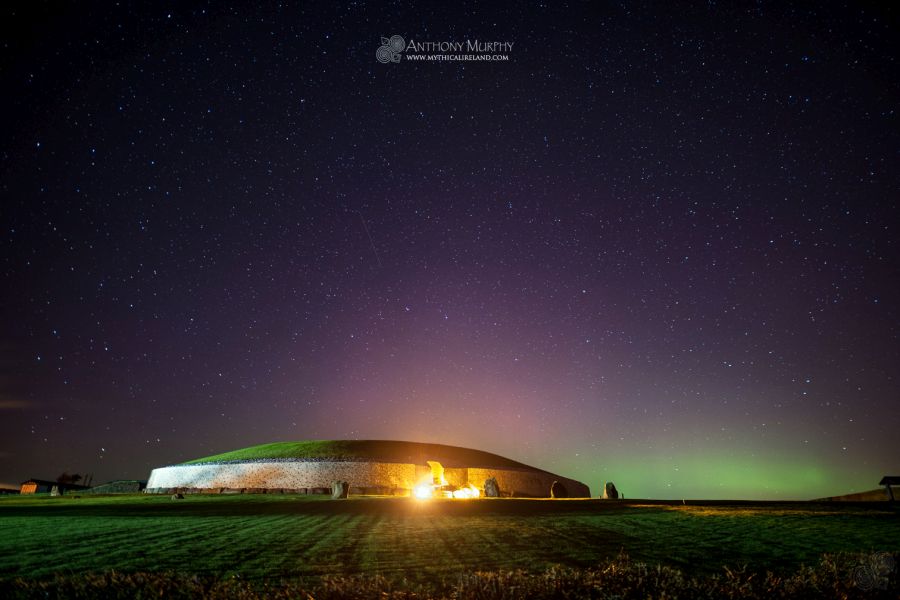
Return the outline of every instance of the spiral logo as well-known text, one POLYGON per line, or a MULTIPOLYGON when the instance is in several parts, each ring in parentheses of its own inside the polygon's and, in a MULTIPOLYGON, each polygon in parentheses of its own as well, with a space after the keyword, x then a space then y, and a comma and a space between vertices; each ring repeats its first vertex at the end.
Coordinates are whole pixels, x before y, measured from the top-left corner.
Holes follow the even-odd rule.
POLYGON ((381 44, 376 51, 376 59, 381 63, 386 64, 392 62, 400 62, 401 54, 406 48, 406 43, 403 37, 398 35, 394 35, 389 38, 380 37, 381 44))
POLYGON ((865 591, 870 591, 876 586, 877 582, 875 574, 869 566, 864 564, 860 564, 855 568, 853 573, 854 579, 858 588, 865 591))
POLYGON ((376 59, 380 62, 385 64, 391 62, 394 54, 388 46, 384 45, 379 47, 376 51, 376 59))
POLYGON ((856 566, 853 572, 854 579, 858 588, 865 591, 869 591, 875 589, 886 589, 888 584, 889 577, 896 567, 895 561, 892 555, 887 552, 877 552, 863 560, 856 566))
POLYGON ((405 50, 406 44, 404 38, 398 35, 395 35, 390 38, 389 43, 390 48, 396 53, 402 52, 405 50))

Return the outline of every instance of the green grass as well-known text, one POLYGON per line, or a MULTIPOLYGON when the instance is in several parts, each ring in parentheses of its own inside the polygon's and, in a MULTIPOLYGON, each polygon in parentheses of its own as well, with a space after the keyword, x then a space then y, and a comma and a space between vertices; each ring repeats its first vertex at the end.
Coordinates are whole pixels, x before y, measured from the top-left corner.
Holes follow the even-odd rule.
POLYGON ((553 565, 584 568, 626 552, 633 560, 673 566, 690 573, 721 572, 722 564, 785 572, 818 562, 823 553, 900 551, 900 511, 885 505, 872 506, 811 504, 670 506, 573 500, 486 499, 474 501, 440 500, 421 502, 405 498, 355 498, 336 502, 324 497, 264 495, 222 496, 190 495, 178 502, 166 496, 88 497, 13 497, 0 499, 0 577, 46 578, 53 573, 165 571, 221 577, 236 576, 253 581, 338 575, 382 575, 416 582, 473 570, 525 569, 536 573, 553 565))
POLYGON ((196 464, 208 462, 221 461, 297 458, 379 459, 395 462, 423 464, 429 460, 439 461, 446 467, 461 467, 530 468, 523 464, 494 454, 472 449, 443 445, 401 441, 379 440, 312 440, 306 441, 269 443, 236 450, 184 462, 183 464, 196 464))
POLYGON ((484 571, 461 573, 450 579, 432 579, 426 582, 393 581, 379 575, 325 577, 317 581, 296 580, 252 582, 236 578, 221 578, 165 572, 109 572, 59 575, 44 580, 22 579, 0 579, 0 597, 10 600, 61 598, 72 600, 131 600, 138 598, 229 600, 291 600, 301 598, 313 600, 426 600, 557 600, 561 599, 670 600, 677 598, 697 598, 742 600, 823 599, 895 600, 900 594, 900 580, 896 567, 900 555, 883 553, 875 556, 841 554, 824 556, 815 566, 805 566, 786 576, 768 572, 760 574, 740 569, 693 577, 676 568, 636 562, 623 555, 589 568, 552 567, 540 572, 510 571, 484 571))

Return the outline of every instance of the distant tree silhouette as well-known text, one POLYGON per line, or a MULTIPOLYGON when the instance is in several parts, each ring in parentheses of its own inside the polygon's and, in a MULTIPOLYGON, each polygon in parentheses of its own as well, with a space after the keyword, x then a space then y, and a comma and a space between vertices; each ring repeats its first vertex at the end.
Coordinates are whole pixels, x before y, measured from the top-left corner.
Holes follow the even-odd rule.
POLYGON ((61 485, 69 484, 72 485, 76 484, 83 479, 81 475, 76 473, 71 475, 66 472, 64 472, 56 478, 57 483, 61 485))

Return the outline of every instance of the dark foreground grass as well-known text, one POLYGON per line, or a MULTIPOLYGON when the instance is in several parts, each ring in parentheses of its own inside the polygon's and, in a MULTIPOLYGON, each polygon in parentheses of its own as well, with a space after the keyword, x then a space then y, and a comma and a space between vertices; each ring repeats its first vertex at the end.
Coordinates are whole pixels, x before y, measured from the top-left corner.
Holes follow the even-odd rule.
POLYGON ((58 576, 48 580, 0 579, 0 597, 12 599, 63 598, 71 599, 192 598, 249 600, 254 599, 407 599, 422 598, 470 600, 587 598, 594 599, 648 599, 697 598, 724 599, 827 598, 879 600, 898 597, 900 590, 896 566, 897 555, 882 554, 877 556, 824 555, 818 566, 800 568, 790 576, 725 569, 719 574, 690 576, 675 568, 634 562, 624 555, 591 568, 553 567, 536 574, 522 571, 466 572, 425 582, 398 581, 380 576, 330 576, 313 583, 299 581, 249 582, 236 578, 201 577, 170 573, 111 573, 58 576))
MULTIPOLYGON (((355 589, 416 594, 455 597, 503 597, 511 589, 533 591, 559 585, 601 598, 609 594, 596 592, 613 579, 615 592, 625 597, 637 584, 619 582, 618 577, 685 591, 682 595, 694 596, 721 586, 749 585, 751 594, 782 594, 809 580, 830 590, 859 590, 852 571, 861 566, 873 571, 876 561, 900 551, 900 511, 885 504, 854 505, 805 503, 678 506, 578 500, 485 499, 476 501, 418 501, 402 498, 352 498, 344 502, 309 496, 190 496, 177 502, 161 496, 30 498, 0 498, 0 595, 40 593, 40 589, 68 597, 109 584, 113 593, 129 589, 159 597, 158 586, 171 585, 216 597, 250 597, 283 589, 312 591, 316 597, 355 589)), ((647 587, 638 597, 657 594, 647 587)), ((730 597, 724 591, 708 597, 730 597)), ((896 580, 896 568, 886 574, 896 580)))

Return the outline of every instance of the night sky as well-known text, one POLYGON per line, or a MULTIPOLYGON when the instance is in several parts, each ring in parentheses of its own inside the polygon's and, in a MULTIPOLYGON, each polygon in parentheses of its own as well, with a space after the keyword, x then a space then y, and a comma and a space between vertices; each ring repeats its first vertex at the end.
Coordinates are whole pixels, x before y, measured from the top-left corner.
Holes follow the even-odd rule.
POLYGON ((900 472, 900 356, 898 70, 897 12, 872 4, 794 9, 780 2, 733 7, 730 3, 577 3, 405 6, 380 2, 167 6, 10 2, 2 6, 0 210, 0 484, 14 486, 31 477, 53 479, 63 471, 94 474, 94 481, 148 477, 151 468, 257 443, 309 439, 400 439, 475 447, 582 480, 596 493, 610 479, 630 498, 808 498, 872 489, 883 475, 900 472), (409 48, 388 64, 375 59, 382 37, 412 42, 512 42, 497 60, 413 60, 409 48))

